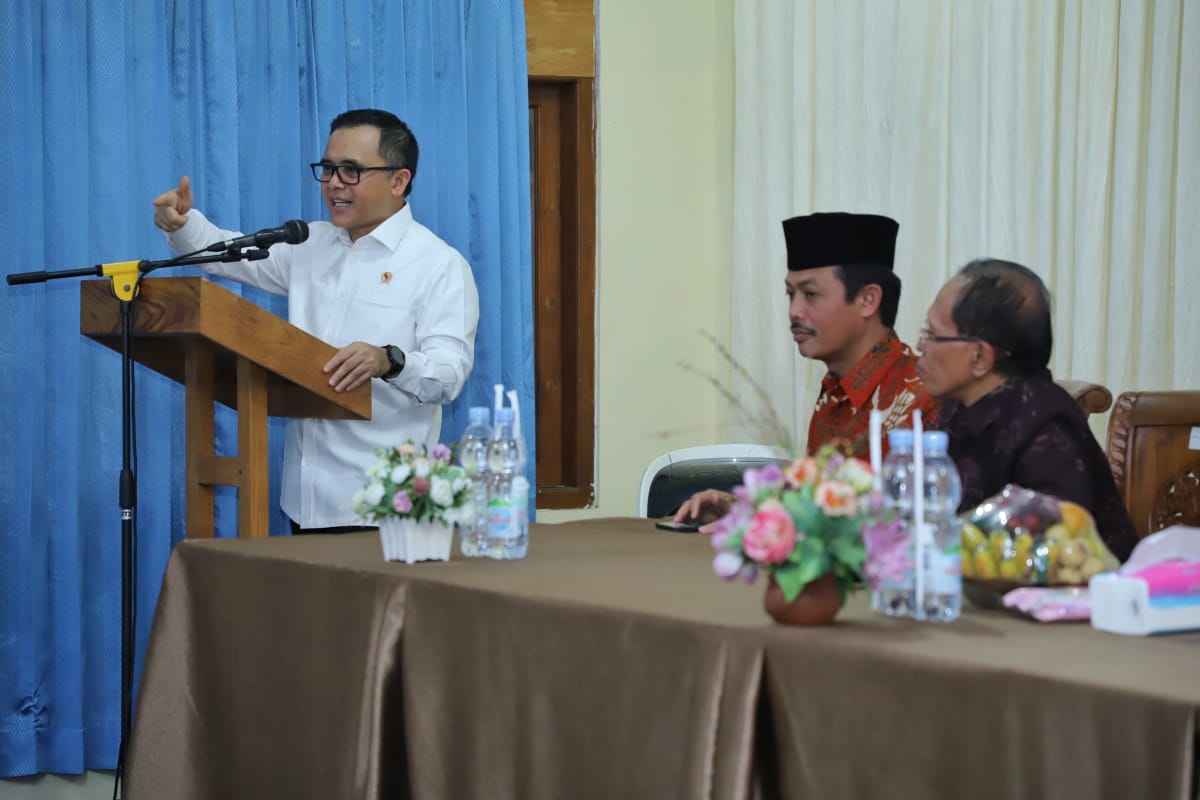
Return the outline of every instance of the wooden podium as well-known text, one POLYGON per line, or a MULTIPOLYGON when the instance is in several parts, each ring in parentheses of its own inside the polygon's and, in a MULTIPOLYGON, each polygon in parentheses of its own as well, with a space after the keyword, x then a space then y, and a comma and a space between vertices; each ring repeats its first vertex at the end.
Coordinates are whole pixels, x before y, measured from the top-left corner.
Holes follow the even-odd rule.
MULTIPOLYGON (((145 279, 135 302, 132 359, 186 386, 186 497, 187 537, 213 537, 214 485, 238 487, 239 535, 259 537, 269 534, 268 416, 367 419, 372 415, 370 382, 349 393, 335 393, 321 369, 336 349, 247 300, 202 277, 145 279), (214 402, 222 403, 238 412, 238 455, 215 456, 214 402)), ((119 352, 121 348, 121 304, 112 294, 109 280, 81 282, 81 333, 119 352)))

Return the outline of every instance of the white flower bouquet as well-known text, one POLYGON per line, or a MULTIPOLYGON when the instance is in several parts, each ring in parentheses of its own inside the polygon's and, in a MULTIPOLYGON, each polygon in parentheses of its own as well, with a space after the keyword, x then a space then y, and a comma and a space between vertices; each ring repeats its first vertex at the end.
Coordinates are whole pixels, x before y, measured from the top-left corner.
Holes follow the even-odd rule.
POLYGON ((452 463, 453 450, 440 442, 429 449, 410 441, 397 447, 378 452, 379 460, 367 470, 364 486, 353 497, 354 511, 365 521, 379 524, 386 559, 408 561, 448 559, 454 526, 473 520, 475 515, 470 482, 463 468, 452 463))

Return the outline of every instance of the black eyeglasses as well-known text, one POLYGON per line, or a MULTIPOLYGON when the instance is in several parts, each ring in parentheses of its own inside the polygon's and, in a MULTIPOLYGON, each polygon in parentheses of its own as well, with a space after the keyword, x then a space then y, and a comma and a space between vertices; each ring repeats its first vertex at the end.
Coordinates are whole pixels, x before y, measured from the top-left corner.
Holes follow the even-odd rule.
POLYGON ((352 185, 359 183, 363 172, 376 171, 392 171, 404 168, 399 166, 362 166, 351 163, 336 164, 328 161, 322 161, 310 164, 314 178, 320 182, 329 182, 336 173, 343 184, 352 185))
POLYGON ((985 340, 979 337, 969 336, 961 336, 939 335, 935 334, 927 328, 922 328, 918 333, 918 348, 923 349, 924 343, 959 342, 984 342, 985 340))

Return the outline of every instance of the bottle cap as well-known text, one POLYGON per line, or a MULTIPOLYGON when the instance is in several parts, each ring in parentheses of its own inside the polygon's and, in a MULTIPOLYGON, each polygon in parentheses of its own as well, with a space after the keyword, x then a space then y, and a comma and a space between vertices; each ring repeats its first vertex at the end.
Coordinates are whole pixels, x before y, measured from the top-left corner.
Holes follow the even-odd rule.
POLYGON ((927 431, 923 433, 922 441, 925 451, 930 452, 945 453, 948 446, 948 434, 943 431, 927 431))
POLYGON ((888 432, 888 440, 889 448, 895 450, 912 450, 914 445, 914 432, 910 429, 893 429, 888 432))
POLYGON ((469 421, 473 424, 487 424, 491 414, 491 410, 487 407, 478 406, 469 408, 469 421))
POLYGON ((515 411, 510 407, 502 407, 496 410, 496 420, 497 424, 502 423, 512 423, 515 418, 515 411))

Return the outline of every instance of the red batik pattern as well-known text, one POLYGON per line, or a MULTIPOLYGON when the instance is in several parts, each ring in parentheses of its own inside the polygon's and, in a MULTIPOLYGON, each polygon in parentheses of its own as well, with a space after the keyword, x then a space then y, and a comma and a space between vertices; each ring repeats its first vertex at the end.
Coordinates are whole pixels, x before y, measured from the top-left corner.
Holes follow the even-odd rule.
POLYGON ((935 429, 938 421, 938 404, 926 391, 916 372, 917 356, 890 331, 847 375, 839 380, 831 374, 825 375, 810 423, 808 441, 808 453, 813 454, 827 443, 840 442, 846 445, 855 456, 865 457, 869 455, 869 419, 872 408, 883 412, 884 448, 886 452, 886 431, 895 428, 911 427, 912 411, 921 410, 924 429, 935 429))

